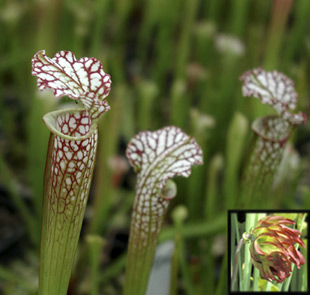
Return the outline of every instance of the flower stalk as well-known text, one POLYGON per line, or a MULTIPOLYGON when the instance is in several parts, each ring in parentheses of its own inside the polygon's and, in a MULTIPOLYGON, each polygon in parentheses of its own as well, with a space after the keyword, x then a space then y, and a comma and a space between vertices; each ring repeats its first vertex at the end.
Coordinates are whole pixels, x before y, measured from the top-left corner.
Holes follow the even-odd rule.
POLYGON ((202 164, 202 151, 194 139, 187 136, 181 129, 171 126, 159 130, 155 132, 141 132, 132 139, 128 145, 126 153, 130 163, 138 174, 136 189, 136 194, 131 222, 129 246, 127 255, 126 274, 124 293, 126 295, 134 294, 139 295, 145 295, 149 276, 154 256, 157 241, 162 225, 167 208, 171 199, 176 196, 177 189, 175 183, 169 179, 176 175, 189 176, 191 171, 191 166, 195 164, 202 164))

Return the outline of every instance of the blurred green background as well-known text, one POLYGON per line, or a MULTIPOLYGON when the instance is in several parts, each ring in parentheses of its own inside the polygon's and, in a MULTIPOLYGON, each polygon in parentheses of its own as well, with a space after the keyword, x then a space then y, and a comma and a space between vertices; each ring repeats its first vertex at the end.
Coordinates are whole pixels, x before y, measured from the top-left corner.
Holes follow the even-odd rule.
MULTIPOLYGON (((129 230, 130 212, 134 199, 135 176, 124 157, 126 146, 132 136, 142 130, 155 130, 170 124, 177 125, 196 138, 204 152, 204 166, 194 168, 190 179, 177 179, 179 195, 171 203, 171 211, 178 204, 185 205, 189 213, 183 227, 185 267, 181 267, 177 294, 224 294, 227 287, 226 212, 238 197, 241 177, 252 136, 250 125, 255 118, 273 113, 272 109, 261 105, 258 100, 242 97, 240 75, 247 70, 260 66, 268 70, 279 70, 294 80, 299 97, 297 109, 310 115, 310 21, 310 0, 204 0, 96 0, 31 0, 0 1, 0 245, 0 294, 36 294, 43 179, 46 153, 49 134, 42 121, 43 114, 71 102, 67 98, 57 99, 49 92, 38 92, 36 80, 31 74, 31 59, 38 50, 45 49, 47 56, 52 57, 59 50, 73 50, 78 59, 84 56, 95 57, 103 63, 104 70, 111 75, 113 83, 108 100, 112 108, 101 121, 99 147, 95 172, 76 268, 70 289, 71 294, 120 294, 124 276, 124 258, 129 230), (103 251, 94 250, 91 239, 84 238, 91 235, 101 236, 107 239, 103 251), (92 278, 98 276, 100 291, 92 291, 92 278)), ((261 205, 274 209, 310 208, 310 127, 307 123, 295 129, 288 144, 268 204, 261 205)), ((169 210, 161 240, 172 238, 176 235, 169 210)))

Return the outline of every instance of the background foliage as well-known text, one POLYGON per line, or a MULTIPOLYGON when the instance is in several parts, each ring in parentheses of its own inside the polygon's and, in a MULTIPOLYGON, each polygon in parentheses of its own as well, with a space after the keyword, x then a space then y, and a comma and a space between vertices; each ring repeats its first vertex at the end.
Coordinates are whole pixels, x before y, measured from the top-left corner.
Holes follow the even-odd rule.
MULTIPOLYGON (((169 212, 161 240, 173 238, 181 232, 182 240, 178 294, 224 294, 227 287, 226 210, 232 209, 239 192, 243 169, 248 153, 252 136, 250 124, 255 118, 272 113, 271 108, 261 106, 257 100, 242 98, 239 76, 245 71, 260 65, 267 70, 277 69, 295 81, 299 97, 298 108, 310 116, 309 94, 310 32, 309 28, 310 4, 308 0, 277 0, 273 1, 247 0, 177 0, 173 1, 155 0, 52 0, 12 0, 0 2, 0 194, 0 289, 3 294, 36 294, 43 178, 48 132, 41 119, 45 113, 67 103, 67 99, 57 100, 48 92, 39 93, 36 88, 35 78, 31 76, 31 58, 38 50, 45 49, 48 56, 52 56, 59 50, 73 50, 77 57, 93 56, 102 61, 105 71, 113 77, 112 91, 108 98, 112 109, 101 122, 99 147, 95 174, 75 274, 70 287, 71 294, 118 294, 123 282, 124 260, 135 182, 135 177, 124 157, 124 150, 131 137, 139 131, 147 129, 154 130, 170 124, 177 125, 196 138, 204 151, 205 166, 194 169, 190 179, 178 181, 178 196, 172 203, 171 210, 178 204, 186 205, 188 217, 176 232, 169 212), (106 239, 105 246, 98 240, 99 235, 106 239)), ((309 170, 310 146, 310 126, 308 122, 295 130, 285 152, 284 159, 267 202, 255 209, 293 209, 310 207, 309 170)))

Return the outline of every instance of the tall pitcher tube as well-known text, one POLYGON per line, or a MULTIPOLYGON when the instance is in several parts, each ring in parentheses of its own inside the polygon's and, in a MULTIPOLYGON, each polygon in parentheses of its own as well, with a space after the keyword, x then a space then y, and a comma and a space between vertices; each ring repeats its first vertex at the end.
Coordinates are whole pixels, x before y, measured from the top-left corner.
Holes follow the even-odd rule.
POLYGON ((40 295, 63 295, 67 294, 67 290, 73 265, 83 219, 92 178, 96 154, 98 133, 97 123, 92 123, 86 110, 62 110, 49 113, 44 116, 43 120, 50 131, 50 135, 44 180, 44 192, 42 226, 41 249, 41 256, 39 292, 40 295))

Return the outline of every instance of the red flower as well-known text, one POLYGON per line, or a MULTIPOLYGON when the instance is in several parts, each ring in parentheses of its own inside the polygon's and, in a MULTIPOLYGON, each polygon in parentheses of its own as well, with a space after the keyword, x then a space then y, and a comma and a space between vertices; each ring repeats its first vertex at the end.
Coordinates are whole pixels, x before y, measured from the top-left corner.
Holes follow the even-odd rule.
POLYGON ((280 216, 269 215, 259 220, 257 226, 252 233, 254 239, 250 246, 251 259, 254 266, 259 269, 261 277, 269 281, 275 281, 279 283, 283 282, 286 278, 290 276, 291 268, 291 263, 295 263, 298 268, 305 263, 305 259, 301 253, 294 248, 294 243, 297 243, 303 247, 306 247, 300 237, 302 235, 298 230, 290 228, 286 225, 296 224, 294 221, 280 216))

